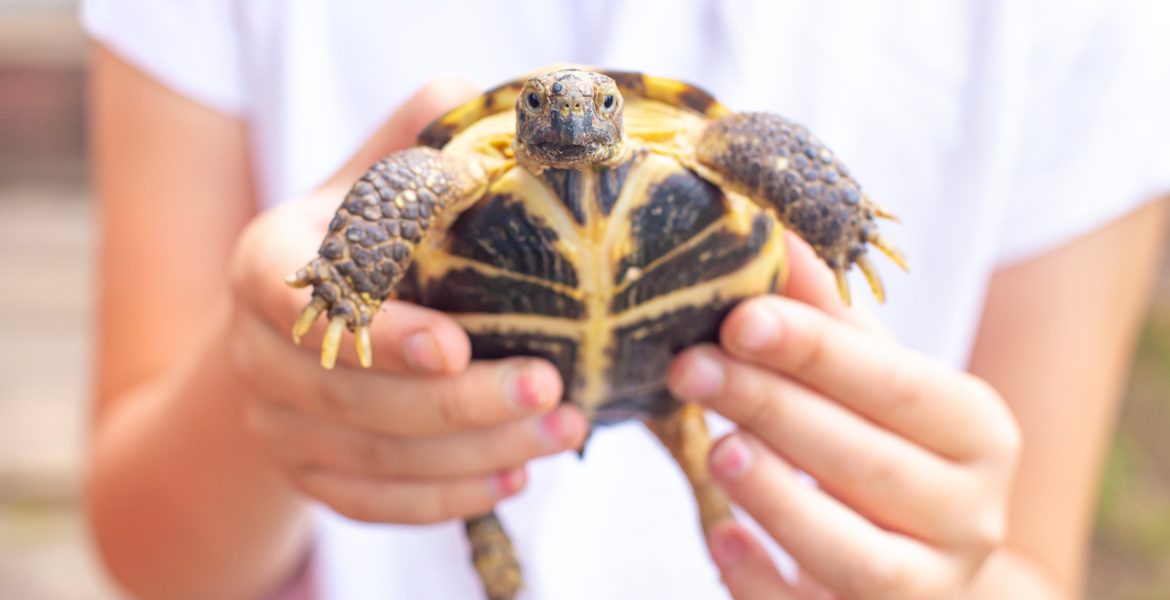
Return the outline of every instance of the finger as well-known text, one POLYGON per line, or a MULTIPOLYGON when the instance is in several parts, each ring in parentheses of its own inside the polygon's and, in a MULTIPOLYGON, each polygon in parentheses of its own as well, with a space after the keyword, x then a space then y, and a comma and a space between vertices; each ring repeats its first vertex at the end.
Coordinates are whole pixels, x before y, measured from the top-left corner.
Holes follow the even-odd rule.
POLYGON ((533 358, 521 357, 492 361, 475 361, 460 374, 436 376, 388 374, 346 365, 328 371, 321 369, 314 355, 297 350, 268 328, 246 319, 236 328, 242 332, 233 349, 233 362, 237 373, 268 397, 281 399, 310 414, 338 423, 385 434, 416 436, 458 432, 495 425, 551 410, 561 398, 562 386, 558 372, 547 362, 533 358))
POLYGON ((835 593, 844 597, 887 598, 934 598, 954 580, 956 568, 944 556, 913 540, 882 530, 823 491, 801 481, 794 470, 750 434, 736 432, 719 441, 713 449, 710 458, 712 473, 731 499, 749 514, 813 577, 835 593))
POLYGON ((781 373, 815 389, 861 415, 925 447, 955 459, 982 458, 992 449, 1013 447, 1000 442, 1013 436, 1014 424, 1005 406, 990 387, 973 377, 951 369, 930 358, 891 342, 848 327, 815 309, 782 297, 770 296, 750 300, 737 307, 723 323, 720 336, 723 347, 738 358, 781 373))
POLYGON ((302 465, 317 465, 331 470, 357 475, 422 479, 464 477, 495 472, 520 465, 535 458, 579 447, 583 442, 588 427, 583 416, 576 407, 564 406, 546 415, 511 422, 500 426, 463 433, 424 437, 387 436, 325 422, 279 403, 256 402, 255 416, 251 421, 254 430, 286 463, 302 465))
MULTIPOLYGON (((466 333, 453 319, 438 311, 405 302, 387 301, 371 323, 368 334, 374 369, 391 373, 457 373, 466 367, 470 359, 471 347, 466 333)), ((328 319, 319 319, 297 345, 305 352, 315 356, 319 355, 328 319)), ((340 344, 337 363, 361 367, 361 360, 352 339, 353 334, 343 334, 350 339, 340 344)), ((287 326, 280 332, 287 338, 287 326)))
POLYGON ((884 328, 873 313, 860 305, 846 306, 843 302, 837 286, 834 274, 807 243, 792 231, 786 231, 785 235, 788 266, 788 275, 782 290, 784 296, 820 309, 827 314, 844 322, 864 330, 886 335, 884 328))
POLYGON ((974 508, 983 497, 982 481, 965 470, 910 443, 786 377, 734 359, 712 346, 699 346, 681 354, 670 374, 671 389, 680 399, 699 402, 756 435, 796 467, 812 475, 823 489, 880 526, 937 544, 961 544, 967 540, 974 508), (695 388, 707 386, 696 397, 695 388))
POLYGON ((719 568, 722 580, 735 600, 786 600, 799 598, 780 574, 764 547, 744 526, 732 520, 727 520, 715 526, 708 536, 708 546, 715 562, 719 568))
POLYGON ((523 468, 515 468, 488 476, 476 476, 454 479, 440 482, 363 477, 314 468, 301 470, 294 478, 295 485, 303 492, 323 502, 342 515, 358 521, 409 524, 433 523, 455 518, 462 518, 487 512, 499 501, 518 492, 526 485, 527 477, 523 468))

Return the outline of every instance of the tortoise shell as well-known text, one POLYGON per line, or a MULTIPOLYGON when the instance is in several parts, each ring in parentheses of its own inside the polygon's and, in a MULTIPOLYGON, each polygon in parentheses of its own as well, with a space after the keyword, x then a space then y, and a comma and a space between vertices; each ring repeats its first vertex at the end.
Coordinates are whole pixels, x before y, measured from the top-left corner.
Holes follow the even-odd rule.
MULTIPOLYGON (((664 385, 667 366, 676 352, 695 343, 716 341, 721 320, 742 299, 776 290, 785 276, 784 228, 773 213, 688 167, 679 159, 676 140, 660 143, 672 132, 688 131, 723 108, 698 89, 668 80, 650 81, 658 95, 677 93, 682 97, 654 99, 642 75, 607 73, 617 81, 625 98, 624 117, 629 151, 620 164, 586 170, 548 168, 537 176, 514 162, 496 177, 480 200, 454 219, 443 234, 429 236, 416 248, 414 261, 398 289, 399 298, 441 310, 455 318, 469 333, 474 359, 527 355, 545 358, 557 367, 565 383, 564 400, 579 405, 592 422, 603 425, 637 417, 664 416, 677 406, 664 385)), ((457 154, 483 153, 509 160, 517 123, 513 105, 520 81, 498 87, 437 121, 420 135, 420 142, 457 154)))
MULTIPOLYGON (((641 417, 674 457, 694 490, 699 519, 706 531, 731 515, 730 505, 708 472, 706 457, 711 445, 700 406, 679 404, 667 390, 665 378, 672 356, 686 346, 716 340, 722 321, 736 304, 754 295, 777 291, 786 277, 785 227, 797 233, 835 274, 843 300, 849 299, 846 271, 857 264, 880 301, 885 294, 866 250, 873 245, 903 267, 903 256, 879 233, 875 219, 892 216, 865 196, 842 164, 802 126, 770 113, 732 113, 703 91, 681 82, 633 73, 598 72, 569 68, 507 83, 448 113, 421 133, 419 147, 399 151, 379 161, 355 184, 335 214, 317 257, 287 279, 291 286, 313 286, 313 296, 292 329, 298 342, 323 311, 330 316, 321 347, 322 365, 333 367, 344 328, 354 332, 359 363, 371 366, 370 324, 382 302, 391 295, 449 313, 468 331, 474 359, 527 355, 545 358, 558 368, 565 384, 563 401, 578 405, 593 425, 641 417)), ((473 563, 491 600, 513 600, 522 586, 520 566, 505 530, 493 511, 466 519, 473 563)))

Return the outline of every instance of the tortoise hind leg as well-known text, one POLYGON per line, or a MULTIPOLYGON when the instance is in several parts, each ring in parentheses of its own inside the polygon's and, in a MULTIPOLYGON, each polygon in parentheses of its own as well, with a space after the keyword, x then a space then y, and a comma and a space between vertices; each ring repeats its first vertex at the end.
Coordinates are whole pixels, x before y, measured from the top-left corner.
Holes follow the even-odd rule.
POLYGON ((649 430, 654 433, 669 451, 679 465, 692 487, 697 503, 700 520, 705 534, 717 523, 732 517, 729 503, 725 495, 711 477, 708 465, 708 457, 712 444, 702 409, 699 405, 687 403, 683 405, 666 417, 649 419, 645 421, 649 430))
POLYGON ((472 560, 489 600, 513 600, 523 587, 522 573, 511 542, 496 514, 492 512, 466 520, 465 524, 467 536, 471 546, 472 560))
POLYGON ((844 166, 802 126, 777 115, 768 113, 736 113, 711 121, 699 135, 695 147, 695 157, 702 169, 711 171, 728 187, 746 195, 760 205, 774 209, 779 219, 809 244, 836 275, 842 300, 850 302, 845 273, 855 264, 861 269, 878 300, 884 300, 883 286, 866 254, 869 245, 876 247, 905 270, 906 264, 902 254, 878 232, 876 218, 895 218, 863 194, 844 166))

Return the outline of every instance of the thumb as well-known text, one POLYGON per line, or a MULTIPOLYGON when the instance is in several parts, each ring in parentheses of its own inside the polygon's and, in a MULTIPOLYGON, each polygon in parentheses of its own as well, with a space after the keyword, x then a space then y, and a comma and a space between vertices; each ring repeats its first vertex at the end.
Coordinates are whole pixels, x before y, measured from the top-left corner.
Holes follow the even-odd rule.
POLYGON ((846 306, 841 299, 833 273, 808 244, 792 231, 786 231, 788 274, 781 293, 785 296, 817 308, 830 315, 865 331, 888 336, 876 315, 860 305, 846 306))
POLYGON ((479 94, 481 90, 467 81, 459 78, 442 78, 433 80, 417 90, 405 103, 398 108, 352 157, 322 187, 340 186, 346 189, 374 163, 390 153, 416 145, 416 139, 419 132, 432 121, 453 108, 479 94))

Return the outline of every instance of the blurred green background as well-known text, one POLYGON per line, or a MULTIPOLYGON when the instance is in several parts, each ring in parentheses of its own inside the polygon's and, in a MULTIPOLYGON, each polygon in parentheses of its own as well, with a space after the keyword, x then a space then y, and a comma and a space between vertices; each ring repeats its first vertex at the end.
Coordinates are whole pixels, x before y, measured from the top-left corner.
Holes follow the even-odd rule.
MULTIPOLYGON (((90 351, 95 211, 89 190, 85 164, 83 107, 85 41, 76 23, 72 0, 0 0, 0 598, 31 600, 108 600, 120 597, 95 564, 78 508, 90 351)), ((1090 598, 1146 600, 1170 598, 1170 410, 1170 269, 1163 268, 1156 298, 1142 334, 1123 412, 1104 475, 1090 574, 1090 598)))

